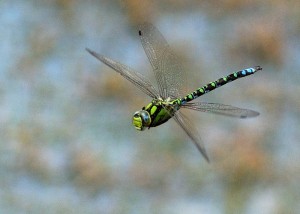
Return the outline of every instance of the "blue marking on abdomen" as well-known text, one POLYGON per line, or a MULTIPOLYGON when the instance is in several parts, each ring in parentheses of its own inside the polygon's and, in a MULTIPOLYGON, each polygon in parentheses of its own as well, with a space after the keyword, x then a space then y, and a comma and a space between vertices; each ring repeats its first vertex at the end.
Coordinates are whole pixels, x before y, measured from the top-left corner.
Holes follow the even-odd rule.
POLYGON ((255 69, 253 68, 249 68, 246 70, 250 73, 254 73, 255 69))

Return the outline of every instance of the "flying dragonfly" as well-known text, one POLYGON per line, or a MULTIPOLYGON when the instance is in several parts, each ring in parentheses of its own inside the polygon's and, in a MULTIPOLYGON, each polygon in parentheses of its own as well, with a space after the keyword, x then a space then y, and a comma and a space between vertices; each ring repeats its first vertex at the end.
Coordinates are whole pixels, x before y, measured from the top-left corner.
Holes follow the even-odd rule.
POLYGON ((145 52, 150 62, 158 85, 158 91, 145 76, 135 71, 129 67, 95 52, 87 48, 86 50, 100 61, 113 69, 129 81, 146 94, 152 98, 152 101, 140 110, 135 112, 132 119, 132 123, 135 128, 140 131, 158 126, 173 118, 176 122, 185 132, 206 160, 209 161, 209 159, 200 137, 195 127, 191 122, 179 109, 185 108, 202 112, 206 112, 241 118, 248 118, 260 115, 255 111, 217 103, 194 102, 195 99, 217 88, 237 79, 251 75, 263 68, 257 66, 238 71, 209 83, 187 94, 183 93, 186 83, 186 73, 182 68, 177 58, 171 50, 166 40, 156 27, 149 23, 144 23, 139 25, 138 34, 145 52))

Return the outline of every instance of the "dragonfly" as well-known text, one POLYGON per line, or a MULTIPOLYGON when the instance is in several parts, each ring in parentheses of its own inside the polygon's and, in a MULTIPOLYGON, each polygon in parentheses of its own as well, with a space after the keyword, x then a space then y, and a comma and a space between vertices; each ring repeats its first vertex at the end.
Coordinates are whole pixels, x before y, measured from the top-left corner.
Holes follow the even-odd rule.
POLYGON ((155 26, 150 23, 144 23, 139 25, 138 30, 138 34, 145 52, 149 60, 157 82, 158 91, 153 85, 145 76, 129 67, 116 61, 106 57, 87 48, 86 49, 90 54, 117 72, 147 95, 151 97, 152 101, 133 114, 132 123, 135 128, 140 131, 161 125, 173 118, 176 122, 183 130, 195 145, 208 163, 209 158, 199 134, 189 118, 179 110, 184 108, 197 111, 212 113, 233 117, 242 118, 250 118, 260 115, 255 111, 218 103, 196 102, 193 100, 215 89, 228 83, 243 77, 249 76, 262 69, 260 66, 244 69, 230 74, 207 84, 197 89, 190 93, 184 93, 186 85, 186 73, 183 69, 176 56, 172 51, 165 38, 155 26))

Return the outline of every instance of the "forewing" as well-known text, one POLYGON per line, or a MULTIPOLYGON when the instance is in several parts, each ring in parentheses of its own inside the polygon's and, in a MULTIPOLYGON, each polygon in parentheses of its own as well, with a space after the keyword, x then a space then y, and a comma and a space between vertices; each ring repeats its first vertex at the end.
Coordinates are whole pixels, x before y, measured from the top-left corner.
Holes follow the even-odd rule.
POLYGON ((179 62, 177 57, 173 54, 167 42, 163 36, 152 24, 148 23, 144 23, 139 26, 139 34, 143 47, 148 58, 152 66, 156 79, 158 83, 159 91, 162 98, 170 97, 175 98, 182 97, 186 84, 186 75, 181 66, 179 62))
POLYGON ((195 102, 193 103, 186 103, 181 107, 198 111, 212 113, 228 116, 232 117, 247 118, 255 117, 259 115, 259 113, 255 111, 247 109, 244 109, 228 105, 215 103, 195 102))
POLYGON ((159 94, 155 88, 152 85, 144 76, 128 67, 120 63, 106 57, 91 50, 87 48, 86 50, 92 55, 105 64, 113 69, 117 72, 136 86, 141 90, 148 95, 153 98, 158 98, 159 94))
POLYGON ((197 148, 207 161, 209 162, 209 160, 208 156, 204 147, 201 139, 197 131, 191 123, 189 119, 187 119, 185 115, 184 115, 179 111, 177 111, 173 117, 176 122, 185 132, 193 142, 196 146, 197 148))

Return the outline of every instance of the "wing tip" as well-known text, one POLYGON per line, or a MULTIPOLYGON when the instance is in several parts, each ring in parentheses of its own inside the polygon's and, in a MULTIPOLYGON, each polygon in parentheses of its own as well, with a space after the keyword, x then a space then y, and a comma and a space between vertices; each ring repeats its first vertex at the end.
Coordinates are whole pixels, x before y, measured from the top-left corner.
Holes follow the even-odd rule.
POLYGON ((95 54, 95 52, 88 48, 85 48, 86 51, 93 55, 95 54))
POLYGON ((205 149, 204 148, 200 148, 202 149, 199 149, 204 158, 207 162, 208 163, 210 163, 210 160, 207 154, 205 149))
POLYGON ((103 62, 103 61, 105 57, 103 57, 103 56, 88 48, 85 48, 85 50, 91 54, 93 56, 99 60, 103 62))
POLYGON ((260 115, 260 113, 252 110, 248 110, 247 113, 240 116, 241 119, 251 118, 256 117, 260 115))
POLYGON ((207 162, 208 163, 210 163, 210 160, 206 151, 204 147, 199 145, 196 141, 193 140, 194 143, 199 151, 207 162))
POLYGON ((207 154, 205 152, 205 155, 203 154, 204 157, 208 164, 209 162, 210 164, 210 160, 207 154))

